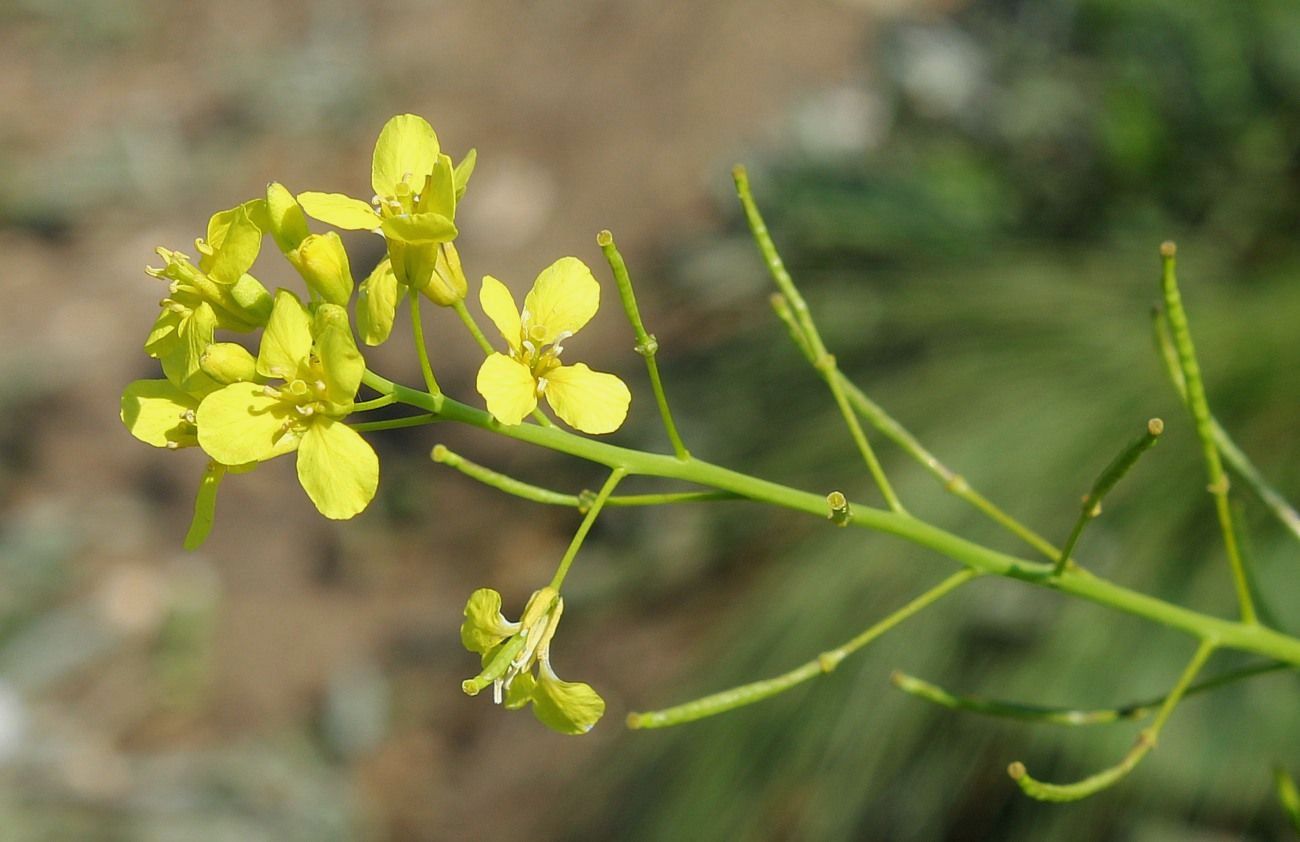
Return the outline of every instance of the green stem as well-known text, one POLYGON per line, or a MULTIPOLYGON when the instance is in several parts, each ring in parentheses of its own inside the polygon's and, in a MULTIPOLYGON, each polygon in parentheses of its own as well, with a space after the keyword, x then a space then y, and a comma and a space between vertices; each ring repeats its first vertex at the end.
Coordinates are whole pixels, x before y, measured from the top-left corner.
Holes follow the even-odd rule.
POLYGON ((578 528, 549 585, 552 589, 559 591, 570 567, 577 553, 606 502, 619 482, 628 475, 628 471, 622 468, 615 468, 603 485, 578 528))
POLYGON ((763 257, 770 274, 787 301, 806 341, 814 367, 825 378, 858 450, 890 509, 896 513, 906 513, 887 478, 849 402, 833 355, 828 352, 813 321, 810 310, 785 267, 753 198, 745 168, 737 164, 733 169, 733 179, 753 237, 763 257))
POLYGON ((1002 527, 1048 558, 1055 560, 1060 553, 1052 543, 1004 511, 973 488, 963 476, 952 471, 918 442, 914 436, 840 373, 847 396, 856 410, 886 436, 897 444, 944 484, 945 489, 981 512, 1002 527))
POLYGON ((435 414, 426 414, 368 422, 361 422, 349 424, 350 427, 358 432, 370 432, 406 428, 431 424, 440 420, 435 414))
MULTIPOLYGON (((1117 708, 1089 710, 1031 705, 954 693, 910 675, 896 671, 891 677, 892 683, 902 691, 929 702, 954 710, 1041 723, 1068 726, 1082 726, 1113 723, 1118 721, 1143 719, 1148 716, 1167 700, 1167 695, 1117 708)), ((1185 692, 1184 696, 1190 696, 1256 676, 1277 671, 1295 669, 1291 664, 1273 662, 1241 668, 1192 685, 1185 692)))
POLYGON ((666 709, 650 712, 630 713, 627 718, 628 727, 635 729, 659 728, 681 724, 733 710, 769 698, 819 676, 833 671, 844 658, 867 645, 894 627, 980 574, 971 570, 962 570, 939 583, 837 648, 822 653, 815 658, 794 669, 775 677, 746 684, 666 709))
POLYGON ((680 436, 670 410, 657 365, 656 356, 659 346, 656 338, 647 332, 640 315, 630 277, 624 260, 615 243, 612 232, 603 229, 597 235, 597 243, 601 248, 614 276, 624 310, 635 334, 637 343, 635 349, 645 360, 649 377, 665 430, 678 459, 687 460, 690 455, 680 436))
MULTIPOLYGON (((1061 553, 1056 547, 1040 535, 1007 513, 970 486, 966 479, 950 469, 919 442, 916 437, 870 398, 841 372, 837 371, 843 390, 854 410, 879 431, 903 450, 943 484, 945 489, 981 512, 1002 527, 1051 560, 1057 559, 1061 553)), ((793 341, 810 363, 814 363, 814 356, 786 298, 780 292, 771 295, 771 304, 776 314, 786 326, 793 341)))
MULTIPOLYGON (((1246 483, 1280 522, 1288 529, 1295 538, 1300 539, 1300 514, 1277 490, 1272 487, 1249 458, 1240 448, 1216 419, 1211 415, 1211 429, 1213 437, 1223 459, 1246 483)), ((1168 326, 1161 309, 1153 307, 1152 316, 1154 337, 1168 376, 1183 402, 1187 402, 1186 386, 1179 364, 1177 351, 1169 334, 1168 326)))
POLYGON ((577 508, 579 504, 578 497, 533 485, 494 471, 470 461, 451 451, 442 444, 436 444, 431 452, 431 458, 436 463, 446 465, 479 482, 501 491, 533 502, 577 508))
POLYGON ((472 314, 466 306, 463 299, 459 299, 451 306, 469 331, 476 342, 485 355, 491 355, 495 350, 478 325, 472 314))
POLYGON ((1071 784, 1053 784, 1039 781, 1030 776, 1020 761, 1011 764, 1007 771, 1024 793, 1038 800, 1059 802, 1078 800, 1092 795, 1116 783, 1132 771, 1157 743, 1159 734, 1165 723, 1185 694, 1197 674, 1216 647, 1215 641, 1206 639, 1202 641, 1174 687, 1161 704, 1151 725, 1141 731, 1134 745, 1119 763, 1087 778, 1071 784))
POLYGON ((432 369, 424 336, 422 320, 420 310, 420 300, 418 291, 413 286, 409 292, 410 312, 413 334, 422 375, 428 391, 430 395, 440 395, 441 392, 432 369))
MULTIPOLYGON (((451 451, 441 443, 432 449, 431 458, 437 463, 446 465, 479 482, 509 494, 537 503, 576 508, 585 513, 593 505, 596 493, 585 491, 578 495, 567 494, 531 484, 487 468, 451 451)), ((640 507, 682 503, 741 499, 738 495, 723 491, 694 491, 610 496, 604 503, 609 507, 640 507)))
MULTIPOLYGON (((1128 589, 1093 574, 1067 569, 1060 577, 1051 577, 1052 565, 1031 561, 976 544, 909 515, 901 514, 851 502, 851 525, 895 535, 920 546, 924 546, 980 572, 1011 578, 1065 593, 1170 627, 1200 639, 1213 639, 1222 646, 1256 654, 1300 666, 1300 639, 1260 625, 1225 620, 1128 589)), ((674 479, 735 494, 744 498, 799 511, 826 520, 826 497, 737 472, 694 458, 683 463, 672 455, 642 452, 579 436, 557 428, 544 428, 534 424, 502 425, 485 412, 451 399, 400 386, 368 370, 363 381, 373 389, 394 394, 398 401, 438 414, 443 420, 459 422, 523 442, 640 475, 674 479)))
POLYGON ((1053 575, 1059 575, 1065 568, 1085 526, 1101 513, 1101 505, 1104 497, 1132 467, 1144 452, 1154 445, 1164 430, 1163 420, 1157 418, 1149 419, 1145 433, 1130 444, 1108 464, 1083 500, 1080 514, 1056 562, 1053 575))
POLYGON ((355 403, 352 408, 352 412, 363 412, 381 408, 394 404, 395 400, 391 395, 382 395, 374 399, 355 403))
MULTIPOLYGON (((740 495, 726 491, 695 491, 693 492, 674 492, 619 495, 612 496, 605 502, 608 507, 642 507, 681 503, 723 501, 731 501, 743 499, 740 495)), ((582 503, 583 496, 579 495, 580 507, 585 504, 582 503)))
POLYGON ((1171 241, 1161 245, 1162 269, 1162 289, 1170 327, 1186 387, 1188 405, 1202 448, 1208 481, 1208 489, 1214 498, 1217 515, 1235 587, 1242 621, 1249 623, 1258 622, 1239 552, 1228 499, 1229 481, 1223 470, 1219 451, 1214 440, 1208 403, 1187 319, 1176 280, 1175 261, 1176 247, 1171 241))

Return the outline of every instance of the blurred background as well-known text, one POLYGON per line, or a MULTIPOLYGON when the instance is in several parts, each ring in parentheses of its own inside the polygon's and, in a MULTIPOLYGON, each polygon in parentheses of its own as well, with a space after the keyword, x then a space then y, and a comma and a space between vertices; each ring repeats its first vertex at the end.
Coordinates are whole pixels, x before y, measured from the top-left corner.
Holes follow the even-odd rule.
MULTIPOLYGON (((424 428, 372 436, 385 467, 379 498, 361 518, 338 525, 318 518, 284 459, 225 482, 212 539, 196 554, 180 550, 203 457, 153 450, 130 438, 115 416, 122 386, 158 371, 141 349, 162 287, 142 272, 159 244, 187 252, 212 212, 260 194, 267 182, 367 196, 370 147, 385 118, 405 110, 428 116, 455 158, 474 145, 480 162, 458 220, 469 277, 491 272, 522 292, 539 269, 566 253, 602 267, 594 232, 611 227, 629 260, 683 434, 696 455, 786 482, 878 502, 827 395, 767 308, 768 283, 731 197, 730 164, 748 162, 759 202, 843 369, 976 487, 1055 541, 1067 533, 1091 479, 1152 415, 1167 419, 1166 438, 1116 491, 1081 543, 1080 558, 1122 583, 1227 616, 1235 606, 1191 427, 1164 378, 1148 332, 1161 239, 1178 239, 1183 286, 1216 414, 1283 493, 1300 495, 1300 240, 1300 7, 1290 0, 901 0, 650 2, 230 2, 8 0, 0 15, 0 667, 0 836, 7 840, 934 839, 1264 840, 1287 833, 1270 782, 1274 762, 1300 772, 1295 676, 1269 675, 1183 704, 1148 760, 1120 787, 1074 806, 1047 806, 1022 798, 1003 770, 1017 758, 1046 780, 1075 780, 1117 760, 1137 727, 1064 730, 949 713, 895 691, 887 676, 900 668, 955 689, 1043 704, 1111 706, 1166 692, 1192 648, 1182 636, 1012 582, 977 582, 808 686, 741 712, 663 732, 626 732, 623 716, 785 670, 844 640, 952 570, 950 562, 891 539, 736 503, 611 512, 601 519, 569 578, 555 667, 606 695, 608 717, 585 739, 563 737, 458 689, 477 664, 458 644, 460 609, 475 586, 502 590, 510 614, 551 574, 578 516, 503 497, 427 460, 437 441, 495 468, 570 492, 600 484, 600 469, 465 430, 424 428)), ((1240 495, 1258 586, 1283 629, 1300 629, 1296 545, 1243 488, 1240 495)), ((620 444, 665 448, 627 325, 609 304, 579 339, 583 360, 623 373, 637 396, 620 444)), ((946 495, 919 466, 882 444, 881 455, 909 509, 955 532, 1028 556, 1029 551, 946 495)), ((477 351, 446 312, 429 317, 440 378, 452 394, 471 398, 477 351)), ((407 383, 419 380, 400 327, 371 365, 407 383)), ((293 282, 282 262, 265 260, 255 272, 269 285, 293 282)), ((359 275, 379 255, 365 238, 350 241, 359 275)), ((1222 654, 1211 671, 1248 661, 1222 654)))

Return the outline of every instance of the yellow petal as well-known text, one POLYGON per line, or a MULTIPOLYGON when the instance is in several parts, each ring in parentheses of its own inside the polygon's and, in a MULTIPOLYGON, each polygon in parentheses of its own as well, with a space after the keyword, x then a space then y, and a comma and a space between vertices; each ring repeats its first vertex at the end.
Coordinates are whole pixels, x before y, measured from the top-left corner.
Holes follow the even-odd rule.
POLYGON ((379 227, 381 221, 379 216, 368 203, 339 193, 303 192, 296 197, 305 213, 315 219, 345 230, 373 230, 379 227))
POLYGON ((480 304, 484 312, 494 324, 513 350, 518 350, 520 339, 520 315, 512 296, 508 289, 503 283, 491 276, 484 276, 480 296, 480 304))
POLYGON ((432 171, 440 151, 437 137, 429 123, 421 117, 410 114, 394 116, 384 126, 376 143, 372 164, 372 184, 375 194, 384 197, 395 195, 396 185, 409 175, 412 187, 417 190, 422 187, 425 179, 432 171))
POLYGON ((263 386, 253 383, 241 382, 226 386, 208 395, 197 409, 198 443, 213 460, 226 465, 239 465, 266 460, 297 445, 294 432, 283 432, 283 426, 289 412, 283 403, 265 393, 263 386))
POLYGON ((569 425, 583 432, 597 434, 613 432, 622 424, 627 414, 631 396, 627 386, 616 375, 592 371, 584 363, 571 366, 562 366, 552 370, 546 376, 546 385, 543 393, 551 407, 569 425))
POLYGON ((298 298, 290 291, 279 289, 276 294, 270 319, 261 340, 257 362, 257 372, 266 377, 276 377, 288 380, 295 376, 299 367, 310 355, 312 347, 309 316, 298 298))
POLYGON ((194 425, 184 420, 184 414, 198 406, 198 402, 166 380, 138 380, 127 386, 120 400, 120 417, 132 435, 144 442, 157 447, 195 445, 194 425))
POLYGON ((458 232, 452 221, 441 213, 427 213, 405 214, 384 219, 381 228, 386 238, 410 244, 435 244, 449 241, 455 238, 458 232))
POLYGON ((398 285, 390 260, 386 258, 377 265, 370 275, 359 287, 356 312, 357 316, 358 331, 366 344, 372 346, 381 345, 389 336, 394 322, 397 303, 398 285))
POLYGON ((506 355, 496 353, 485 359, 478 373, 476 387, 485 400, 489 412, 503 424, 512 425, 521 423, 524 417, 536 407, 536 381, 527 367, 506 355))
POLYGON ((374 497, 379 477, 379 464, 377 455, 362 436, 342 422, 320 416, 311 425, 304 435, 298 451, 297 472, 300 483, 321 514, 330 519, 348 519, 363 511, 374 497))
POLYGON ((562 333, 573 334, 586 324, 597 311, 599 303, 599 286, 590 269, 580 260, 574 257, 566 257, 558 260, 539 274, 532 289, 525 298, 524 309, 529 315, 529 339, 538 345, 551 344, 562 333))

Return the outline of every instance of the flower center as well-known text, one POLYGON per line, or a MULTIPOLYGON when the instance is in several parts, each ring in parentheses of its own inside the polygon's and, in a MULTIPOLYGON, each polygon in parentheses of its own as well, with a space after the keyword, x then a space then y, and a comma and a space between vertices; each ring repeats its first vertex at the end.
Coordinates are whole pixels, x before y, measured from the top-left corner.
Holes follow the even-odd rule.
POLYGON ((518 351, 513 353, 516 360, 527 366, 539 384, 538 389, 539 395, 545 386, 545 376, 552 370, 560 366, 560 356, 563 351, 562 342, 574 334, 568 330, 558 334, 552 342, 543 344, 549 330, 543 325, 532 321, 530 313, 525 309, 520 315, 521 337, 518 351))
POLYGON ((410 183, 415 175, 409 172, 404 174, 402 180, 394 186, 394 195, 386 196, 373 195, 371 203, 383 218, 414 213, 420 205, 421 195, 410 183))
POLYGON ((302 431, 317 415, 334 415, 334 405, 329 401, 322 364, 314 354, 294 373, 277 370, 273 373, 285 380, 280 387, 264 386, 265 393, 279 401, 286 417, 282 427, 282 434, 293 430, 302 431))

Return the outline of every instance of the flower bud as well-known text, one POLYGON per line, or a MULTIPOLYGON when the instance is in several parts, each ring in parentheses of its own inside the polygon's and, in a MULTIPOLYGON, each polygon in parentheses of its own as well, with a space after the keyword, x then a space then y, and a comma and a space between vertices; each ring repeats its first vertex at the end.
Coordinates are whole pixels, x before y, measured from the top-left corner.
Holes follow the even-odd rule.
POLYGON ((214 380, 224 385, 245 381, 253 381, 256 376, 256 359, 247 349, 236 343, 224 342, 210 344, 200 357, 199 366, 202 371, 214 380))
POLYGON ((450 307, 463 300, 467 294, 467 283, 456 247, 449 242, 440 245, 437 252, 434 269, 429 281, 420 291, 439 306, 450 307))
POLYGON ((435 243, 410 243, 391 238, 387 242, 392 270, 399 284, 421 290, 428 284, 434 272, 438 248, 435 243))
POLYGON ((281 183, 273 182, 267 186, 266 205, 269 230, 281 251, 287 255, 296 250, 309 235, 306 217, 301 207, 291 193, 281 183))
POLYGON ((324 234, 309 235, 301 241, 291 258, 310 289, 328 303, 346 306, 352 294, 354 283, 347 255, 340 237, 335 231, 324 234))

